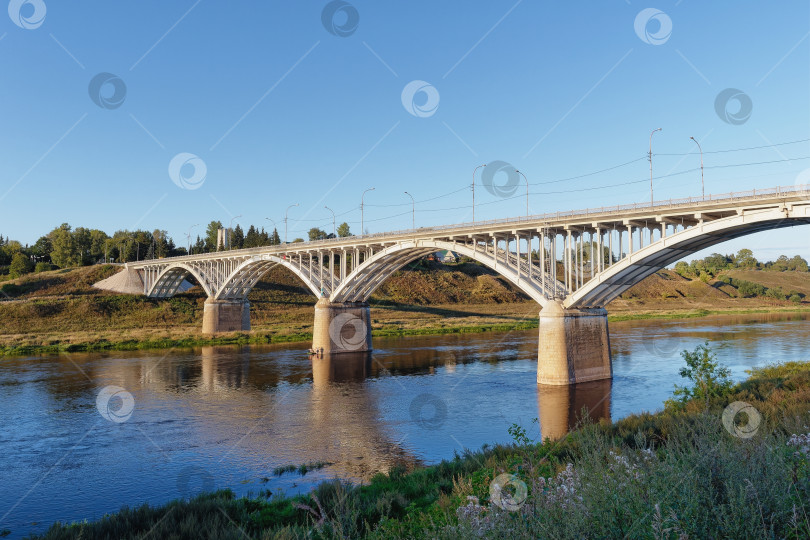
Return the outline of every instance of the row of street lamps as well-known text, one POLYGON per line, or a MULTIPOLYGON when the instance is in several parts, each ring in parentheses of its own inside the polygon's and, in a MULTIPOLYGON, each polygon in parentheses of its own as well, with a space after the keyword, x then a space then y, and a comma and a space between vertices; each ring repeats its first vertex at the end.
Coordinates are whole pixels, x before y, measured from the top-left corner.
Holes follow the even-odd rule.
MULTIPOLYGON (((650 189, 651 205, 654 204, 653 186, 652 149, 652 137, 657 132, 662 131, 662 128, 656 128, 651 132, 649 147, 648 158, 650 165, 650 189)), ((702 147, 693 135, 690 139, 697 144, 700 154, 701 183, 702 193, 702 198, 705 198, 704 168, 702 147)), ((478 169, 486 167, 485 163, 474 168, 473 173, 473 180, 471 185, 472 193, 472 221, 475 222, 475 180, 478 169)), ((362 191, 360 207, 361 215, 361 234, 364 234, 364 197, 367 192, 376 190, 375 186, 362 191)), ((529 217, 529 183, 525 174, 516 168, 515 172, 524 178, 526 185, 526 216, 529 217)), ((284 243, 288 243, 288 213, 291 208, 300 206, 298 202, 286 208, 284 220, 285 228, 284 243)), ((406 191, 404 193, 410 197, 412 202, 412 228, 415 229, 415 201, 413 195, 406 191)), ((334 211, 327 206, 323 207, 332 213, 333 229, 333 234, 337 237, 336 228, 336 216, 334 211)), ((200 224, 194 224, 189 230, 187 237, 189 254, 191 249, 190 246, 191 230, 200 224)), ((239 215, 231 219, 230 226, 232 226, 234 220, 243 216, 239 215)), ((277 228, 275 221, 268 217, 266 219, 272 222, 275 228, 277 228)))

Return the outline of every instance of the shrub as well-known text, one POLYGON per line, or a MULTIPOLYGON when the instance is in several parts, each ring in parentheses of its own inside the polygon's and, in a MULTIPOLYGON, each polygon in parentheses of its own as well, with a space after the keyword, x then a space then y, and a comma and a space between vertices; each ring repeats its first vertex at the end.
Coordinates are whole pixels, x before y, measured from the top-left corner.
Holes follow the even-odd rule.
POLYGON ((766 291, 765 287, 759 284, 753 283, 748 281, 740 280, 735 280, 734 284, 736 285, 741 296, 746 297, 754 297, 764 295, 766 291))
POLYGON ((52 264, 45 262, 38 262, 35 266, 34 272, 38 273, 52 270, 55 268, 52 264))
POLYGON ((716 356, 707 343, 699 345, 691 352, 684 350, 681 355, 687 365, 679 370, 680 376, 694 383, 692 388, 676 386, 673 395, 673 400, 666 402, 671 405, 683 405, 692 400, 705 401, 708 408, 710 398, 722 398, 729 394, 732 388, 732 383, 730 379, 730 369, 716 361, 716 356))
POLYGON ((800 295, 796 294, 790 296, 789 300, 793 303, 797 304, 801 303, 802 299, 800 295))
POLYGON ((769 288, 766 292, 766 296, 772 298, 779 300, 785 300, 785 295, 780 287, 775 287, 773 288, 769 288))

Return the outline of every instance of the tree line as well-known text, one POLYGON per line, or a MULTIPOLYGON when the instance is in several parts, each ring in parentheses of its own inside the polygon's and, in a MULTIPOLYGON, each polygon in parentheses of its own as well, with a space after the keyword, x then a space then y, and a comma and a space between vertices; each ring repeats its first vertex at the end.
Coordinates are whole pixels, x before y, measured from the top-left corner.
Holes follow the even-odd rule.
MULTIPOLYGON (((42 236, 32 245, 24 245, 20 242, 0 235, 0 275, 8 275, 13 278, 30 272, 89 265, 108 262, 127 262, 193 254, 214 252, 225 248, 219 240, 218 231, 224 227, 221 222, 215 220, 208 224, 203 235, 185 239, 185 245, 177 245, 165 230, 119 230, 110 235, 101 230, 82 227, 73 228, 70 224, 64 223, 42 236)), ((268 232, 263 227, 249 226, 246 232, 238 225, 229 231, 229 249, 238 249, 277 245, 283 243, 276 228, 268 232)), ((309 241, 336 237, 318 228, 311 228, 308 233, 309 241)), ((352 236, 348 223, 343 223, 335 229, 338 237, 352 236)), ((296 238, 293 242, 303 242, 302 238, 296 238)))

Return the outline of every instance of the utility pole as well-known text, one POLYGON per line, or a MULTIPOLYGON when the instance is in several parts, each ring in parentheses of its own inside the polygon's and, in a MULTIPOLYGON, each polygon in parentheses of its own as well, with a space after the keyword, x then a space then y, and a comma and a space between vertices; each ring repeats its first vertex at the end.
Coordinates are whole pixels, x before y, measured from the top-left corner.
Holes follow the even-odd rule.
POLYGON ((478 169, 487 165, 483 164, 476 167, 473 172, 473 180, 471 185, 472 189, 472 218, 473 224, 475 221, 475 176, 478 169))
POLYGON ((404 193, 408 195, 412 200, 412 229, 416 230, 415 229, 415 202, 413 197, 409 192, 405 191, 404 193))
POLYGON ((650 180, 651 202, 651 206, 655 205, 654 204, 653 191, 653 180, 652 157, 652 137, 655 132, 662 131, 662 128, 657 128, 651 132, 650 137, 649 155, 650 171, 650 180))
POLYGON ((689 138, 694 141, 698 146, 700 153, 701 158, 700 161, 701 175, 702 197, 705 201, 705 193, 704 174, 703 155, 701 146, 697 140, 693 136, 689 138))

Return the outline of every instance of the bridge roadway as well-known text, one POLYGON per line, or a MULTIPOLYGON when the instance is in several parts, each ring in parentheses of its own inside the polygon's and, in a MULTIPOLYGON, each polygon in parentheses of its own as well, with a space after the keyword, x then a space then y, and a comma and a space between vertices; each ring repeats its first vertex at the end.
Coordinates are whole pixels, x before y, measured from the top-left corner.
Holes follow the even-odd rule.
POLYGON ((371 351, 371 330, 368 298, 390 275, 411 261, 440 250, 449 250, 471 258, 502 275, 539 304, 538 383, 562 385, 612 377, 609 336, 605 304, 656 271, 707 247, 748 234, 810 223, 810 185, 797 185, 709 196, 626 205, 398 231, 126 263, 124 280, 119 274, 96 284, 99 288, 122 291, 121 282, 135 283, 151 298, 168 298, 181 289, 187 277, 192 276, 207 293, 203 322, 204 334, 250 330, 248 293, 261 277, 274 266, 282 265, 298 276, 317 298, 312 349, 319 354, 371 351))

